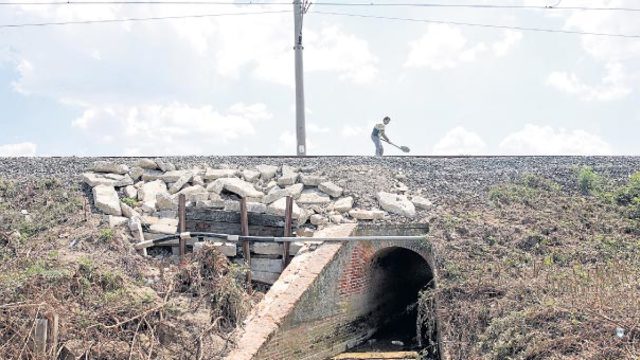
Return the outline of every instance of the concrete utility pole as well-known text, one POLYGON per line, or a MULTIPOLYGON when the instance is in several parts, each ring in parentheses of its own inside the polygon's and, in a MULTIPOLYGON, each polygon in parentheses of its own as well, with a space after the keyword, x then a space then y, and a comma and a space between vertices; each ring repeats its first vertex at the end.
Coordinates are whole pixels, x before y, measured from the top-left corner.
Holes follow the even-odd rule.
POLYGON ((294 0, 293 4, 294 10, 294 39, 295 61, 296 115, 297 156, 306 156, 306 140, 305 115, 303 73, 303 56, 302 52, 303 48, 302 41, 303 15, 307 11, 309 4, 307 0, 294 0))

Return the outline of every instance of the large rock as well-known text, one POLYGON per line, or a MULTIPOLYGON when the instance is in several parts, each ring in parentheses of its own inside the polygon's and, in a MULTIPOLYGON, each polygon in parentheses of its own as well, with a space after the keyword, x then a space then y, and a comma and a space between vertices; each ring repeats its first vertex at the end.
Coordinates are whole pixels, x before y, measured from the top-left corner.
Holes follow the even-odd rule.
MULTIPOLYGON (((247 202, 247 212, 254 213, 263 214, 267 212, 267 207, 265 204, 257 202, 247 202)), ((231 211, 240 212, 240 201, 228 200, 224 202, 225 206, 224 207, 224 211, 231 211)))
POLYGON ((148 159, 141 159, 135 164, 139 167, 143 169, 158 169, 158 165, 154 160, 148 159))
POLYGON ((222 178, 232 178, 236 176, 237 174, 237 170, 233 169, 214 169, 208 168, 210 169, 207 169, 203 177, 206 180, 214 180, 222 178))
POLYGON ((376 197, 379 203, 381 208, 391 213, 392 213, 408 217, 413 217, 416 215, 415 206, 406 196, 384 192, 379 192, 376 197))
POLYGON ((124 192, 125 196, 132 199, 137 199, 137 195, 138 191, 133 185, 129 185, 125 187, 124 192))
POLYGON ((178 201, 177 197, 171 196, 169 194, 165 193, 160 193, 157 195, 156 202, 156 209, 160 211, 169 210, 177 210, 178 208, 178 201))
POLYGON ((138 219, 141 215, 136 211, 124 202, 120 202, 120 204, 123 217, 124 216, 127 218, 134 218, 138 217, 138 219))
POLYGON ((276 174, 278 169, 276 166, 268 165, 259 165, 255 167, 260 173, 260 175, 261 179, 265 180, 269 180, 275 177, 276 174))
POLYGON ((333 183, 328 181, 329 182, 324 182, 320 184, 319 183, 318 189, 323 192, 331 196, 332 197, 336 198, 342 195, 343 189, 337 185, 333 183))
MULTIPOLYGON (((169 189, 169 193, 172 194, 178 193, 192 178, 193 176, 192 172, 188 171, 187 171, 174 182, 169 189)), ((202 189, 206 191, 204 188, 202 189)))
POLYGON ((143 181, 147 182, 161 179, 164 174, 164 172, 160 170, 145 169, 141 177, 143 181))
MULTIPOLYGON (((270 204, 267 208, 267 214, 275 215, 280 216, 285 216, 286 206, 286 199, 282 198, 270 204)), ((294 200, 292 210, 292 219, 299 219, 304 216, 303 209, 300 208, 294 200)))
POLYGON ((117 187, 122 187, 132 185, 133 181, 129 175, 109 174, 84 173, 82 176, 83 182, 87 183, 89 186, 94 187, 98 185, 103 185, 117 187))
POLYGON ((318 226, 325 225, 328 223, 328 219, 323 216, 319 214, 314 214, 310 216, 310 220, 311 224, 318 226))
POLYGON ((188 170, 172 170, 174 171, 169 171, 163 174, 161 178, 161 179, 167 183, 173 183, 177 181, 181 178, 187 175, 193 176, 192 171, 188 170))
POLYGON ((326 180, 322 177, 317 175, 312 175, 302 174, 300 177, 301 182, 306 186, 317 186, 326 180))
POLYGON ((189 201, 194 202, 208 200, 211 194, 201 185, 194 185, 185 188, 176 194, 176 197, 182 194, 185 194, 185 199, 188 203, 189 201))
POLYGON ((156 161, 155 161, 158 167, 162 172, 166 172, 176 170, 176 166, 175 165, 171 163, 160 159, 156 159, 156 161))
POLYGON ((105 214, 110 215, 121 216, 122 214, 120 203, 117 193, 114 188, 114 187, 106 185, 96 185, 92 190, 94 199, 94 203, 96 208, 101 211, 105 214))
POLYGON ((383 219, 386 214, 384 211, 378 210, 351 209, 353 210, 349 211, 349 215, 353 218, 359 220, 379 220, 383 219))
POLYGON ((244 170, 242 173, 243 178, 247 181, 252 182, 254 182, 259 179, 261 174, 259 171, 251 170, 244 170))
POLYGON ((429 200, 423 197, 419 196, 411 196, 411 201, 417 209, 421 209, 425 210, 429 209, 433 207, 433 203, 429 200))
POLYGON ((282 165, 282 175, 278 180, 278 184, 282 186, 295 184, 297 181, 299 175, 295 170, 295 169, 287 165, 282 165))
POLYGON ((312 205, 318 205, 327 204, 331 202, 331 200, 329 196, 319 191, 315 190, 304 190, 301 194, 298 200, 299 204, 312 205))
POLYGON ((157 180, 143 184, 139 190, 138 195, 139 200, 143 201, 143 211, 147 212, 151 212, 156 206, 157 196, 160 194, 169 195, 167 190, 166 185, 162 180, 157 180))
POLYGON ((277 187, 270 190, 269 194, 265 195, 263 199, 263 203, 268 204, 272 203, 275 201, 285 197, 290 196, 295 199, 299 198, 303 190, 304 186, 301 184, 296 184, 288 186, 284 189, 277 187))
POLYGON ((114 228, 123 226, 127 224, 128 220, 126 217, 117 216, 111 215, 109 215, 108 218, 109 227, 114 228))
POLYGON ((214 181, 207 185, 206 190, 212 193, 219 194, 224 190, 225 179, 218 179, 214 181))
POLYGON ((333 210, 340 213, 344 213, 350 211, 353 207, 354 200, 353 197, 349 196, 350 197, 345 197, 340 199, 335 202, 333 206, 333 210))
POLYGON ((122 175, 128 174, 129 170, 128 166, 109 161, 96 161, 90 165, 90 170, 100 173, 112 173, 122 175))
POLYGON ((151 233, 162 234, 169 234, 169 235, 178 233, 177 232, 178 220, 169 218, 161 218, 154 223, 149 226, 149 230, 151 233))
POLYGON ((136 166, 132 168, 131 168, 129 172, 129 174, 134 181, 138 181, 141 178, 145 171, 146 170, 140 167, 136 166))
POLYGON ((255 189, 255 187, 250 183, 238 178, 229 178, 224 180, 224 189, 228 191, 236 194, 244 198, 262 199, 264 195, 263 193, 255 189))

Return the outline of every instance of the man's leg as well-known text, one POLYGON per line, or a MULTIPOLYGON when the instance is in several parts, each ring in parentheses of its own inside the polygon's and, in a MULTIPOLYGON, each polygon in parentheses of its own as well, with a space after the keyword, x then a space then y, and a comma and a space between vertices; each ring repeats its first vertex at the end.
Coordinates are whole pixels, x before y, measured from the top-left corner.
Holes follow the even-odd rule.
POLYGON ((376 148, 376 156, 381 157, 383 156, 383 147, 382 145, 379 137, 374 137, 374 141, 376 148))

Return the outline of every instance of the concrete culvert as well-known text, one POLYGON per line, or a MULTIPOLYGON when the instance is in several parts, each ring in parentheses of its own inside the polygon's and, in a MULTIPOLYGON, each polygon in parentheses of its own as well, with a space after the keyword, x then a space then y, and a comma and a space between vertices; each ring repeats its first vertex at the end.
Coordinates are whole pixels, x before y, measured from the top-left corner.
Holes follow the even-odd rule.
MULTIPOLYGON (((418 314, 421 303, 419 298, 422 291, 427 291, 434 288, 433 273, 429 264, 421 255, 411 250, 399 247, 391 247, 379 251, 371 260, 370 282, 371 289, 368 301, 372 310, 370 325, 376 331, 369 341, 359 347, 362 351, 425 350, 431 360, 439 358, 437 348, 437 335, 433 326, 428 330, 421 320, 417 325, 418 314)), ((434 324, 436 319, 427 319, 434 324)))

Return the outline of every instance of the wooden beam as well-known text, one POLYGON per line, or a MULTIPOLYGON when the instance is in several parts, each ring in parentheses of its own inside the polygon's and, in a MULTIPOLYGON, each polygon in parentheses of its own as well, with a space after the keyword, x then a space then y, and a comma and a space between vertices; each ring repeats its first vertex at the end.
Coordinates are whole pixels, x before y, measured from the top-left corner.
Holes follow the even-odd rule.
MULTIPOLYGON (((178 212, 179 218, 178 229, 178 233, 183 234, 186 230, 186 215, 185 217, 186 210, 186 197, 184 194, 180 194, 178 198, 178 212)), ((186 239, 180 236, 179 247, 179 254, 182 259, 183 255, 184 257, 186 245, 185 247, 186 239)))
MULTIPOLYGON (((240 211, 241 233, 242 236, 249 236, 249 227, 248 218, 247 203, 246 198, 242 198, 240 202, 240 211)), ((248 269, 247 276, 247 281, 249 288, 251 285, 252 278, 251 267, 250 242, 246 240, 242 241, 243 254, 245 258, 245 263, 248 269)))
POLYGON ((36 319, 36 323, 34 335, 35 339, 35 353, 38 355, 45 355, 46 351, 47 344, 48 328, 48 319, 36 319))
MULTIPOLYGON (((292 216, 293 206, 293 199, 291 196, 287 196, 286 199, 285 216, 284 237, 291 237, 291 229, 293 220, 292 216)), ((283 268, 287 266, 289 262, 290 245, 291 244, 287 242, 283 244, 283 268)))

